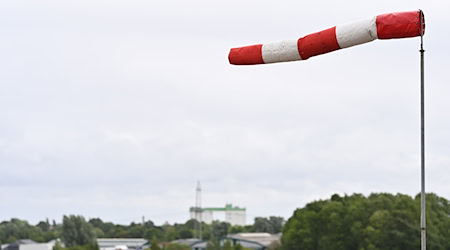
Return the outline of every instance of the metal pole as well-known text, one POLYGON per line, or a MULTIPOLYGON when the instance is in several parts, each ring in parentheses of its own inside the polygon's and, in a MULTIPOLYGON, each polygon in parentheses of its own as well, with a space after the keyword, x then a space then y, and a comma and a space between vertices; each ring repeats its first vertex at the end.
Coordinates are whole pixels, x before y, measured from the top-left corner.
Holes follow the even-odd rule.
POLYGON ((421 223, 420 221, 421 227, 421 250, 426 250, 426 224, 425 201, 425 143, 425 118, 424 120, 425 113, 424 102, 425 104, 424 85, 424 54, 425 50, 423 48, 423 38, 424 20, 424 16, 422 11, 420 9, 421 33, 421 46, 420 50, 421 62, 421 223))

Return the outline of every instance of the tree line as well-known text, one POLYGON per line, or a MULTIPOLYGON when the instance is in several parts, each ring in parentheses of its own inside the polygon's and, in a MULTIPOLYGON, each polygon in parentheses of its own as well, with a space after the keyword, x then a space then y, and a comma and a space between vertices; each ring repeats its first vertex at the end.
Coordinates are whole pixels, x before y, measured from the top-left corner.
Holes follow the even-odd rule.
MULTIPOLYGON (((47 220, 39 222, 37 225, 31 225, 26 221, 14 218, 9 221, 4 221, 0 223, 0 242, 3 244, 8 243, 12 243, 19 239, 30 239, 37 242, 47 242, 53 239, 61 239, 65 244, 65 246, 70 247, 95 244, 95 238, 144 238, 150 241, 154 238, 160 242, 170 242, 177 239, 182 239, 199 237, 194 229, 200 226, 196 220, 189 220, 185 223, 166 224, 159 226, 155 225, 152 221, 146 221, 143 223, 132 223, 128 225, 115 224, 111 222, 103 222, 100 218, 95 218, 87 220, 82 216, 76 215, 63 216, 62 223, 50 222, 47 220)), ((260 232, 277 233, 281 232, 284 221, 283 217, 272 216, 268 217, 256 217, 252 225, 240 226, 233 226, 226 222, 215 221, 211 224, 202 223, 202 239, 208 240, 212 238, 220 238, 230 234, 245 232, 260 232)))

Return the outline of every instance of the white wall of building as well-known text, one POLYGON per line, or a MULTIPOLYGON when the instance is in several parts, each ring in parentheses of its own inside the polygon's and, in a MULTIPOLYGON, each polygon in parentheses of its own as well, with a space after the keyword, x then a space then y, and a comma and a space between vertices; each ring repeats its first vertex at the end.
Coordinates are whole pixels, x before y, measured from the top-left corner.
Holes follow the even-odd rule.
MULTIPOLYGON (((211 224, 214 219, 212 211, 202 211, 201 215, 201 221, 207 224, 211 224)), ((190 219, 196 219, 196 215, 194 211, 191 211, 190 214, 190 219)))
POLYGON ((211 224, 213 221, 214 220, 213 213, 212 211, 203 211, 202 214, 202 221, 207 224, 211 224))
POLYGON ((225 216, 225 221, 233 225, 245 226, 246 224, 246 211, 226 211, 225 216))
POLYGON ((54 243, 39 243, 35 244, 22 244, 19 246, 19 250, 52 250, 54 243))

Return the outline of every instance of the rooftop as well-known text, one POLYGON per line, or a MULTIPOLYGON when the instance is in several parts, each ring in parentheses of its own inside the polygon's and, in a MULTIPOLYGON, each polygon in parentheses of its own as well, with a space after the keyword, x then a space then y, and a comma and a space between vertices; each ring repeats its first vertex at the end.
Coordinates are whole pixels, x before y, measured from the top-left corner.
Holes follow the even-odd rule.
POLYGON ((260 233, 241 233, 237 234, 233 234, 227 235, 226 239, 236 240, 240 240, 252 242, 255 242, 264 246, 269 246, 272 242, 277 241, 279 241, 281 237, 281 234, 260 233))
MULTIPOLYGON (((212 207, 200 208, 203 211, 246 211, 246 208, 242 208, 235 206, 233 208, 232 204, 226 204, 225 207, 212 207)), ((199 208, 194 207, 191 207, 190 210, 191 212, 195 212, 194 211, 199 208)))

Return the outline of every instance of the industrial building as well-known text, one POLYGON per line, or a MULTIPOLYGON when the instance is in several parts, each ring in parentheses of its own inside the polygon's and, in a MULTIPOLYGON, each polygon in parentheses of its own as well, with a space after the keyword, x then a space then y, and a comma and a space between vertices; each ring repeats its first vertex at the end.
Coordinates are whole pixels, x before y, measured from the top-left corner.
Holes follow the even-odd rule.
MULTIPOLYGON (((200 222, 203 222, 207 224, 211 224, 214 219, 214 213, 225 213, 225 222, 230 223, 231 225, 246 226, 246 208, 241 208, 236 206, 234 207, 230 204, 226 204, 225 207, 205 207, 207 208, 201 206, 201 190, 200 183, 198 181, 196 191, 196 202, 195 207, 190 207, 190 219, 194 219, 200 222)), ((201 238, 201 224, 199 228, 195 228, 196 234, 197 232, 197 237, 201 238)))
MULTIPOLYGON (((227 240, 230 242, 232 246, 239 244, 243 247, 248 249, 255 250, 267 250, 271 246, 280 244, 281 234, 257 233, 241 233, 237 234, 231 234, 224 237, 220 239, 220 245, 223 246, 227 240)), ((174 243, 183 244, 189 246, 193 250, 205 250, 207 246, 208 241, 204 240, 194 239, 187 239, 183 240, 179 240, 172 242, 174 243)))
POLYGON ((57 240, 52 240, 46 243, 38 243, 33 241, 29 239, 21 239, 13 243, 1 245, 1 250, 52 250, 57 240))
POLYGON ((98 243, 99 250, 124 250, 131 249, 129 250, 141 249, 145 248, 144 245, 148 244, 148 240, 141 238, 98 238, 97 241, 97 245, 98 243))
POLYGON ((211 224, 214 219, 214 213, 219 212, 225 212, 225 222, 229 223, 232 225, 246 226, 246 208, 234 207, 230 204, 226 204, 225 207, 216 207, 204 208, 190 207, 190 219, 196 219, 201 218, 201 221, 207 224, 211 224))

